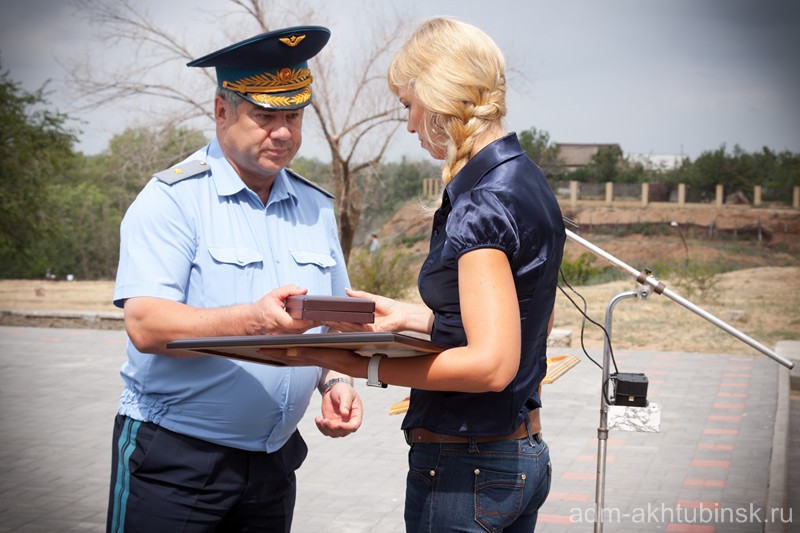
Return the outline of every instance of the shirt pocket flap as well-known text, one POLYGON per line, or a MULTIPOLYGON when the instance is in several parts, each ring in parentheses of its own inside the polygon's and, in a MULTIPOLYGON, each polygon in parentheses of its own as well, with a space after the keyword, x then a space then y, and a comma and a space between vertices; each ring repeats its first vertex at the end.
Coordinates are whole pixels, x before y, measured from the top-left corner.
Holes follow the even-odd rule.
POLYGON ((209 247, 208 250, 213 259, 219 263, 232 264, 243 266, 264 261, 261 255, 256 249, 241 247, 209 247))
POLYGON ((332 256, 328 253, 304 250, 292 250, 291 253, 295 261, 299 264, 313 264, 323 268, 329 268, 335 266, 336 262, 332 256))

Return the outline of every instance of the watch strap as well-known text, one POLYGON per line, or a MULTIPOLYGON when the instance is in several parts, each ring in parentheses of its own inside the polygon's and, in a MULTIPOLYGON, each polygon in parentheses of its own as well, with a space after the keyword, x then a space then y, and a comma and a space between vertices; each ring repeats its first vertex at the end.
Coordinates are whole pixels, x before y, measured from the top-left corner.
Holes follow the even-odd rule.
POLYGON ((368 365, 367 386, 387 388, 387 384, 383 383, 379 380, 379 366, 382 359, 387 356, 384 354, 375 354, 370 359, 368 365))
POLYGON ((348 377, 337 377, 329 380, 324 383, 319 389, 320 394, 324 395, 328 390, 338 383, 346 383, 353 387, 354 383, 353 379, 348 377))

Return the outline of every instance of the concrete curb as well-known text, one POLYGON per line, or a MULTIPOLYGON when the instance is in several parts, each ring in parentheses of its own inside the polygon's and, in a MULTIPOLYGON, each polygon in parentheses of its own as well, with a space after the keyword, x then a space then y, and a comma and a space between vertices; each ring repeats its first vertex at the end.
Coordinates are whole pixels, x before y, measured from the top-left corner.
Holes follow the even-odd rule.
MULTIPOLYGON (((789 453, 791 430, 791 395, 792 383, 790 375, 796 372, 800 358, 800 341, 781 341, 776 344, 776 353, 796 363, 795 370, 790 371, 787 367, 779 366, 777 399, 769 477, 769 484, 766 497, 765 509, 786 509, 789 503, 788 498, 789 453)), ((778 521, 765 523, 764 533, 788 533, 788 525, 778 521)))
POLYGON ((37 310, 26 309, 0 309, 0 325, 28 325, 40 327, 65 327, 107 329, 124 329, 124 319, 122 311, 116 312, 70 311, 37 310))
MULTIPOLYGON (((788 457, 790 430, 790 400, 789 369, 781 366, 778 370, 778 394, 774 428, 771 460, 770 458, 769 484, 766 497, 765 509, 786 508, 788 503, 788 457)), ((786 525, 779 522, 765 523, 764 533, 787 533, 786 525)))

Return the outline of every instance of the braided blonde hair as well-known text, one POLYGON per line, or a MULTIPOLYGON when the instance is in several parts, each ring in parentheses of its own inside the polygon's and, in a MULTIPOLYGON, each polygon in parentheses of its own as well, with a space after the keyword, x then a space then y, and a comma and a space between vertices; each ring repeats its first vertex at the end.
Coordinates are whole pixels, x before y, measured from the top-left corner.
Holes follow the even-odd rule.
POLYGON ((425 121, 426 130, 419 133, 432 143, 431 129, 436 129, 446 133, 445 157, 441 178, 446 185, 470 159, 477 138, 491 126, 501 123, 506 114, 506 100, 505 62, 501 51, 490 37, 475 26, 450 18, 437 17, 426 21, 419 25, 392 61, 387 77, 391 89, 396 95, 401 86, 413 92, 417 100, 429 114, 429 120, 425 121))

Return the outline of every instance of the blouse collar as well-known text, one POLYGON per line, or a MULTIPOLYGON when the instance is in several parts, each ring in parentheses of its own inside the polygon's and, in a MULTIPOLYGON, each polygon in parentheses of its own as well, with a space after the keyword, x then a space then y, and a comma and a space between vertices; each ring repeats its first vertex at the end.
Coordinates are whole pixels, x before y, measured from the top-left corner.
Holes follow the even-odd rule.
POLYGON ((516 133, 512 132, 494 141, 483 148, 473 157, 466 164, 453 178, 445 188, 445 193, 449 198, 451 204, 463 193, 475 187, 487 173, 497 166, 508 160, 523 154, 524 151, 518 141, 516 133))

